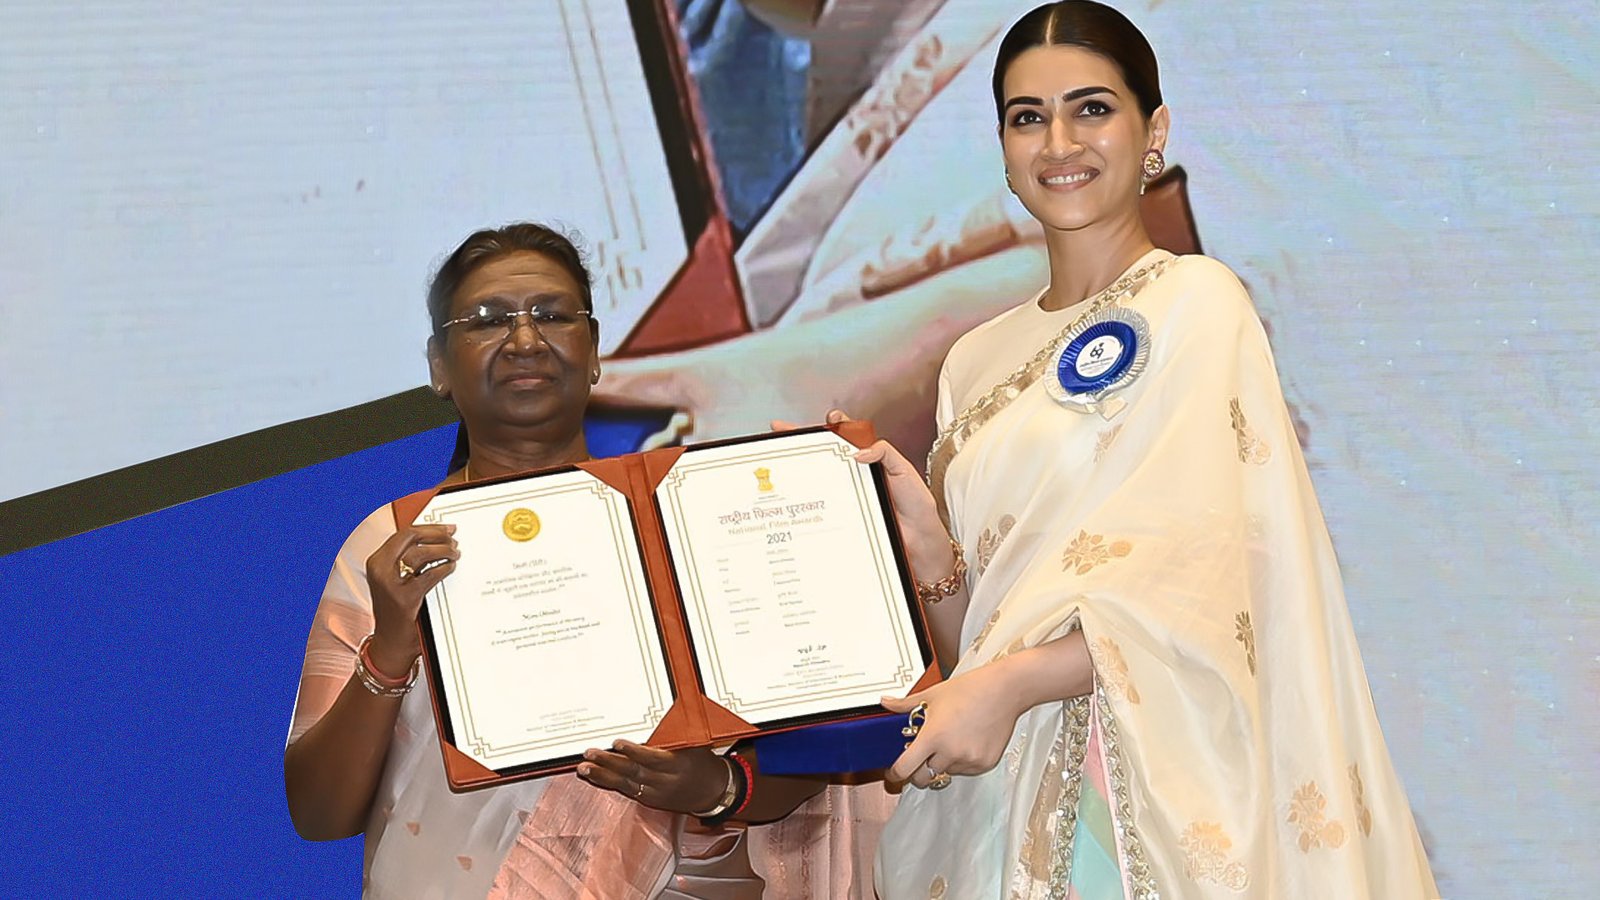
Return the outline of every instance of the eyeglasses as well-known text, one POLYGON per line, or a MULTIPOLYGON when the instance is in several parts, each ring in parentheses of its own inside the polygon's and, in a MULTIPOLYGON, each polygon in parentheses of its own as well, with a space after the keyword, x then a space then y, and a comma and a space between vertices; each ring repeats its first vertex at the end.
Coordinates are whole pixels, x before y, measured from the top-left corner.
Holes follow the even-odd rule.
POLYGON ((589 310, 548 309, 536 306, 526 310, 508 309, 482 303, 466 315, 442 323, 441 329, 458 328, 463 339, 475 343, 502 342, 510 337, 518 318, 526 316, 530 324, 545 340, 550 341, 571 337, 593 317, 589 310))

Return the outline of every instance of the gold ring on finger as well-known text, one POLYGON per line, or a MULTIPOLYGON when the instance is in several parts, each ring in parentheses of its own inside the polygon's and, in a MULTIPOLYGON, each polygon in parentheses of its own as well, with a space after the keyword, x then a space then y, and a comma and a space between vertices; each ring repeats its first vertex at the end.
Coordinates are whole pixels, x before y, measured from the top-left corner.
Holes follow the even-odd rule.
POLYGON ((397 564, 397 573, 400 581, 408 581, 416 575, 416 570, 403 559, 400 559, 397 564))

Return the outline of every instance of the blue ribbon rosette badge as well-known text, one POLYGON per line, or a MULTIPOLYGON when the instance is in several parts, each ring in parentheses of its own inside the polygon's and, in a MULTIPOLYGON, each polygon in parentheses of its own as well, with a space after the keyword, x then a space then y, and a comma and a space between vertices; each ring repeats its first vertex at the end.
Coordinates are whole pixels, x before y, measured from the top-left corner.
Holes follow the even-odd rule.
POLYGON ((1063 405, 1085 413, 1099 413, 1108 420, 1126 404, 1112 395, 1133 383, 1143 371, 1149 359, 1150 332, 1147 320, 1134 310, 1113 306, 1092 314, 1076 325, 1062 338, 1060 346, 1050 358, 1050 377, 1045 379, 1046 388, 1052 397, 1063 405))

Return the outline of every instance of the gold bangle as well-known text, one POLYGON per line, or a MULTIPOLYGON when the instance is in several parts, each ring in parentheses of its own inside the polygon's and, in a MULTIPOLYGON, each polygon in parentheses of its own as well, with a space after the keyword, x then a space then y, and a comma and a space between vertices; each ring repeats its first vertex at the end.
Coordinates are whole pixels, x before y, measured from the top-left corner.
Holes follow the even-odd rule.
POLYGON ((946 597, 953 596, 960 592, 965 585, 967 567, 962 546, 952 538, 950 542, 955 561, 953 570, 950 574, 932 583, 916 582, 917 599, 924 604, 936 604, 946 597))

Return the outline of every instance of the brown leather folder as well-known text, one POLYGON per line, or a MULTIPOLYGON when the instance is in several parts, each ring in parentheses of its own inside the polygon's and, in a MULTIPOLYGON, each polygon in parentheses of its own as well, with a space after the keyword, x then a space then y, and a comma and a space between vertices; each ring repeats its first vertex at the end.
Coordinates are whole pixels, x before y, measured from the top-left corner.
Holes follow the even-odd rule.
MULTIPOLYGON (((674 695, 673 703, 646 743, 666 749, 726 745, 738 740, 820 724, 883 714, 881 706, 853 707, 774 722, 752 722, 709 699, 705 692, 655 492, 657 487, 687 451, 779 437, 776 433, 714 442, 690 448, 676 447, 583 462, 578 467, 627 496, 645 568, 645 576, 674 695)), ((455 745, 432 624, 426 602, 419 618, 424 663, 448 782, 453 791, 466 791, 573 770, 580 760, 570 756, 496 771, 475 760, 455 745)), ((888 526, 886 530, 924 667, 912 690, 922 690, 941 680, 922 609, 915 599, 914 579, 906 560, 881 467, 873 465, 873 479, 888 526)), ((422 491, 394 502, 396 523, 408 526, 436 494, 572 470, 566 466, 422 491)), ((787 434, 831 430, 855 446, 866 448, 876 437, 869 422, 846 422, 787 434)), ((573 683, 579 682, 585 674, 573 673, 573 683)))

